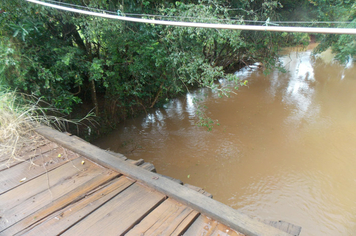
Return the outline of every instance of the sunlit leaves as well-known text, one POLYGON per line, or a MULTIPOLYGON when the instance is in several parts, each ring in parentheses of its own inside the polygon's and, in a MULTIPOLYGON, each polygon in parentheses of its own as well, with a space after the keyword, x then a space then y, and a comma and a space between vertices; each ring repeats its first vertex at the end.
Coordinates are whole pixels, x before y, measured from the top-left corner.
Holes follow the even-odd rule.
MULTIPOLYGON (((71 111, 74 105, 82 100, 90 100, 91 89, 94 83, 97 93, 105 102, 105 113, 116 117, 119 106, 124 117, 127 113, 133 114, 135 110, 148 108, 164 102, 166 98, 199 86, 209 88, 223 96, 227 96, 235 89, 246 84, 227 72, 233 72, 242 66, 259 61, 264 61, 267 69, 277 65, 275 59, 278 46, 273 46, 279 37, 272 34, 226 30, 165 26, 124 22, 60 11, 27 3, 23 4, 21 0, 14 0, 13 8, 7 3, 8 14, 7 21, 0 21, 5 30, 0 33, 7 36, 7 42, 16 42, 16 46, 3 46, 4 51, 10 48, 14 53, 8 51, 0 60, 11 66, 1 70, 2 75, 11 86, 43 96, 58 107, 71 111), (220 86, 216 81, 225 78, 232 82, 230 87, 220 86)), ((117 2, 100 0, 96 1, 69 0, 65 2, 117 12, 118 10, 123 14, 133 13, 138 14, 158 14, 167 16, 165 20, 175 20, 216 23, 242 24, 244 19, 252 19, 265 20, 276 15, 275 11, 281 7, 277 1, 234 1, 230 3, 216 0, 201 0, 192 2, 160 1, 147 0, 138 2, 126 0, 117 2), (231 16, 238 20, 232 20, 231 16)), ((211 123, 205 119, 203 123, 211 123)))

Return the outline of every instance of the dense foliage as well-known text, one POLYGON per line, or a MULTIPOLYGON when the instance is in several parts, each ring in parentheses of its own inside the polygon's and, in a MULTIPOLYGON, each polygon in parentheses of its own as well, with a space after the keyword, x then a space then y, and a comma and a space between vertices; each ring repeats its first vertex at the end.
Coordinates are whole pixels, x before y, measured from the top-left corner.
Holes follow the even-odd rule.
MULTIPOLYGON (((344 28, 350 28, 354 29, 356 26, 356 3, 352 0, 308 0, 298 1, 282 0, 281 2, 284 7, 279 11, 284 19, 289 20, 307 21, 311 22, 301 26, 327 27, 344 28)), ((324 51, 331 47, 332 52, 336 54, 336 59, 344 63, 349 60, 353 60, 353 58, 356 54, 356 35, 350 35, 322 34, 324 35, 317 35, 319 44, 315 51, 317 53, 324 51)))
MULTIPOLYGON (((71 13, 40 6, 20 0, 10 0, 1 4, 0 19, 1 34, 0 51, 0 83, 40 97, 69 114, 83 103, 83 109, 94 108, 95 113, 108 123, 117 121, 133 114, 138 110, 150 108, 160 103, 169 97, 185 91, 194 86, 212 87, 226 93, 213 82, 220 77, 238 81, 234 76, 227 74, 245 65, 258 61, 263 63, 267 73, 274 67, 279 67, 277 58, 279 47, 287 43, 307 42, 305 35, 295 34, 207 29, 166 26, 126 22, 71 13)), ((355 17, 355 3, 338 0, 339 5, 335 6, 336 10, 329 13, 334 6, 327 1, 304 1, 300 4, 290 1, 257 0, 253 1, 239 0, 228 1, 206 0, 175 2, 177 1, 125 0, 120 1, 110 0, 106 1, 100 0, 67 0, 63 2, 99 9, 103 9, 124 14, 159 14, 163 20, 179 20, 217 23, 244 24, 244 20, 256 20, 263 21, 284 19, 296 12, 299 7, 309 8, 313 19, 329 19, 325 14, 331 14, 333 19, 351 20, 355 17), (349 6, 354 10, 345 14, 349 6)), ((324 48, 332 42, 335 51, 353 55, 355 51, 354 37, 329 35, 325 37, 320 48, 324 48)))
MULTIPOLYGON (((338 25, 337 27, 350 28, 356 29, 356 5, 355 1, 349 0, 338 0, 334 1, 326 0, 318 0, 313 3, 317 18, 322 21, 339 21, 346 22, 338 25)), ((350 60, 353 60, 353 58, 356 54, 356 35, 323 35, 316 51, 319 52, 323 51, 330 47, 335 54, 337 59, 344 63, 350 60)), ((331 23, 328 25, 335 27, 335 24, 331 23)))

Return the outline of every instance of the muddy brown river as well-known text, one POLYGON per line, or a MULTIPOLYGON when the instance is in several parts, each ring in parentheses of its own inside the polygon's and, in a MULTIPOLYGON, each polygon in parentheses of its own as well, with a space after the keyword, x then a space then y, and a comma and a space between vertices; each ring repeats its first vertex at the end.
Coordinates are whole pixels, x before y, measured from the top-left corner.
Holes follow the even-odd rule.
POLYGON ((243 69, 235 74, 241 78, 249 80, 248 86, 241 88, 229 98, 219 98, 217 94, 205 89, 196 90, 181 98, 173 99, 162 108, 151 111, 146 115, 127 121, 117 130, 93 143, 103 148, 122 153, 132 159, 143 159, 154 164, 158 172, 181 180, 186 183, 202 187, 213 195, 215 199, 224 203, 249 215, 271 220, 283 220, 303 227, 301 235, 356 235, 356 67, 352 63, 342 66, 332 60, 331 52, 326 52, 317 56, 313 56, 310 49, 316 45, 310 45, 307 50, 292 49, 281 58, 289 72, 284 74, 276 70, 266 77, 259 68, 243 69), (193 98, 201 98, 203 104, 208 107, 208 115, 213 119, 218 119, 221 126, 215 126, 210 133, 202 127, 196 126, 197 117, 196 113, 197 105, 193 102, 193 98))

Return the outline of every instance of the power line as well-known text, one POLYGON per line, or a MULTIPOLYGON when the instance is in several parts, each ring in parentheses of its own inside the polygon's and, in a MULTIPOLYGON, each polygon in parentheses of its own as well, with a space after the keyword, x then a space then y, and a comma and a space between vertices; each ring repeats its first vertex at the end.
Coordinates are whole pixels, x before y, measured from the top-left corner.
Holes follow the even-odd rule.
MULTIPOLYGON (((210 18, 199 17, 179 16, 160 15, 154 14, 146 14, 132 13, 128 13, 124 12, 126 13, 121 13, 125 16, 132 16, 151 17, 164 18, 187 19, 209 20, 218 21, 223 21, 238 22, 242 23, 244 22, 257 23, 261 23, 265 25, 266 21, 256 20, 247 20, 240 18, 236 18, 232 17, 228 19, 210 18)), ((275 24, 350 24, 354 22, 349 21, 271 21, 268 23, 275 24)), ((99 12, 104 12, 108 14, 112 14, 116 15, 117 13, 118 12, 105 10, 102 9, 84 6, 57 1, 55 0, 45 0, 45 2, 49 2, 56 3, 60 5, 72 6, 78 8, 87 9, 99 12)), ((234 9, 227 9, 230 10, 236 10, 234 9)))
MULTIPOLYGON (((122 15, 127 16, 132 16, 151 17, 163 18, 188 19, 193 19, 206 20, 225 21, 237 21, 242 22, 247 20, 245 20, 234 18, 227 19, 209 18, 204 18, 198 17, 200 18, 195 17, 183 16, 173 16, 165 15, 149 14, 129 13, 124 12, 126 13, 122 13, 122 15)), ((87 9, 99 12, 104 12, 108 14, 113 14, 117 15, 117 12, 105 10, 97 8, 95 8, 84 6, 73 4, 51 0, 45 0, 45 2, 50 2, 57 3, 57 5, 73 6, 74 7, 78 8, 87 9)), ((266 21, 253 21, 248 20, 246 21, 255 22, 260 22, 264 23, 266 21)))
POLYGON ((299 27, 277 26, 273 26, 239 25, 223 24, 201 23, 187 22, 171 21, 157 20, 137 18, 107 14, 76 9, 68 7, 61 6, 54 4, 43 2, 36 0, 26 0, 26 1, 66 11, 106 18, 111 19, 116 19, 124 21, 143 23, 163 25, 174 26, 205 28, 223 29, 242 30, 262 31, 285 32, 315 33, 336 34, 356 34, 356 29, 352 28, 327 28, 305 27, 299 27))
POLYGON ((113 14, 117 13, 112 11, 103 10, 96 8, 89 7, 85 6, 78 5, 64 2, 61 2, 53 0, 46 0, 46 2, 50 2, 55 3, 61 5, 71 6, 84 9, 94 10, 100 12, 115 13, 113 14))

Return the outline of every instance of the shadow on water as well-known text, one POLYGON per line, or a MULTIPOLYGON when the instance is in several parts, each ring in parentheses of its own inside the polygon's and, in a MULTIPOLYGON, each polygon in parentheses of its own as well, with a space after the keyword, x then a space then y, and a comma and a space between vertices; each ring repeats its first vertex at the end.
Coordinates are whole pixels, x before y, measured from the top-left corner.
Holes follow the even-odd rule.
POLYGON ((154 164, 158 172, 204 188, 220 201, 247 214, 271 220, 284 220, 303 227, 301 235, 356 235, 356 87, 356 69, 351 62, 345 67, 333 61, 330 51, 314 57, 310 49, 304 50, 289 49, 281 59, 289 72, 284 74, 276 71, 265 77, 260 68, 244 69, 236 73, 240 78, 249 79, 249 86, 241 88, 236 95, 226 98, 218 98, 217 94, 205 89, 194 91, 181 98, 173 99, 163 108, 154 110, 147 115, 126 122, 122 127, 94 143, 100 147, 122 153, 133 159, 141 158, 154 164), (221 125, 208 132, 203 128, 195 126, 197 106, 192 101, 199 96, 208 108, 209 116, 213 119, 218 119, 221 125))

